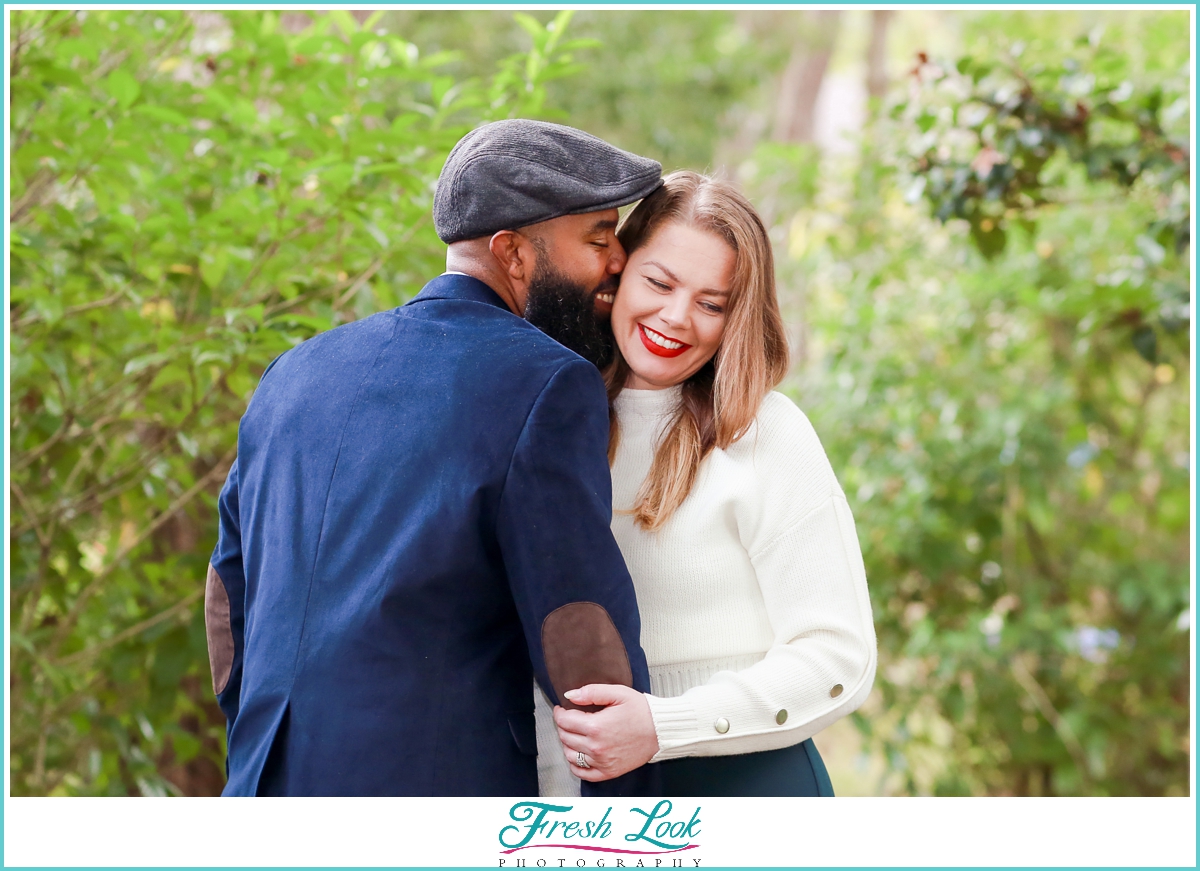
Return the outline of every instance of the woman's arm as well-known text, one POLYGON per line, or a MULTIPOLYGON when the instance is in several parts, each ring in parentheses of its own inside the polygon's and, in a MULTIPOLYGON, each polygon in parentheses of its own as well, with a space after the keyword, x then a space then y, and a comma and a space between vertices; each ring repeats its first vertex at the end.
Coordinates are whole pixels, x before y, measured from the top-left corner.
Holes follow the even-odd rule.
POLYGON ((703 684, 672 698, 648 697, 660 746, 654 761, 685 756, 724 755, 776 749, 801 742, 857 708, 866 699, 873 682, 876 663, 875 640, 862 562, 849 508, 839 490, 751 556, 776 639, 761 661, 741 671, 720 671, 703 684))

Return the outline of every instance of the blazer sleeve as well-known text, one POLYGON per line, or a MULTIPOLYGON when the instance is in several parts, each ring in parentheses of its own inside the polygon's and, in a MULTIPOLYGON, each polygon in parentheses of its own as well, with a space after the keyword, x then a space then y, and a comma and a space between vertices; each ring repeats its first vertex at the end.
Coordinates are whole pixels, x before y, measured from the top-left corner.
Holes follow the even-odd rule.
POLYGON ((876 665, 876 642, 863 562, 851 511, 821 446, 807 419, 796 408, 774 433, 760 433, 757 448, 759 515, 738 526, 759 584, 774 639, 762 660, 740 671, 723 671, 674 698, 649 697, 661 748, 654 761, 687 756, 726 755, 777 749, 801 742, 861 706, 872 688, 876 665), (715 729, 720 719, 726 732, 715 729))
MULTIPOLYGON (((243 668, 246 587, 240 524, 239 465, 235 458, 218 499, 218 540, 210 559, 205 588, 205 618, 208 652, 214 692, 227 721, 227 735, 232 729, 239 707, 243 668)), ((260 378, 260 384, 279 361, 288 351, 270 361, 260 378)))
POLYGON ((220 707, 227 719, 227 731, 231 730, 238 713, 243 666, 246 579, 243 565, 240 527, 238 462, 234 461, 218 500, 219 531, 218 540, 210 561, 205 593, 205 618, 209 657, 214 689, 220 707))
MULTIPOLYGON (((640 642, 640 622, 633 585, 611 531, 611 480, 607 462, 608 418, 606 397, 601 376, 592 365, 581 359, 566 364, 549 379, 534 403, 515 448, 500 501, 497 534, 514 600, 520 615, 535 676, 551 700, 559 699, 556 690, 570 689, 592 682, 613 683, 612 669, 627 666, 628 683, 641 692, 649 692, 649 673, 640 642)), ((657 775, 652 765, 602 784, 585 785, 585 794, 616 796, 658 794, 657 775)))

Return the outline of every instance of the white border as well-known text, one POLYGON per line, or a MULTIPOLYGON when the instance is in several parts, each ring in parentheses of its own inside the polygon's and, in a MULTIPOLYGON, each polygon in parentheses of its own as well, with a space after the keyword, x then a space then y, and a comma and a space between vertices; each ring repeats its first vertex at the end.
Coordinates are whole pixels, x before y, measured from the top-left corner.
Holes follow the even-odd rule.
MULTIPOLYGON (((513 800, 497 799, 39 799, 9 799, 5 809, 5 866, 162 866, 176 863, 194 866, 463 866, 516 868, 519 856, 530 869, 543 857, 551 869, 585 861, 587 867, 617 867, 615 855, 553 849, 529 850, 503 857, 498 838, 513 800)), ((846 798, 834 802, 794 798, 763 800, 709 799, 676 802, 689 814, 699 803, 701 823, 696 849, 660 857, 664 869, 677 857, 685 868, 789 866, 822 867, 1054 866, 1079 867, 1195 866, 1195 802, 1191 799, 1067 798, 1031 799, 991 798, 846 798)), ((575 804, 581 819, 598 820, 612 803, 611 820, 630 816, 629 807, 650 808, 654 802, 587 800, 575 804)), ((605 846, 620 846, 625 828, 616 828, 605 846)), ((623 856, 626 867, 633 867, 638 857, 623 856)), ((642 857, 647 867, 655 868, 653 856, 642 857)))

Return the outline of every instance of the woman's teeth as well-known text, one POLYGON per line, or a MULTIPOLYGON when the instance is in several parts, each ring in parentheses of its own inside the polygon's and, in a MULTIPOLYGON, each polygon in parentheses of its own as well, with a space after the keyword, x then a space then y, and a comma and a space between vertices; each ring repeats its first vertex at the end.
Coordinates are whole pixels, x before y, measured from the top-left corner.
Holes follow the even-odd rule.
POLYGON ((643 330, 647 336, 653 343, 669 350, 675 350, 684 347, 684 343, 673 341, 643 326, 643 330))

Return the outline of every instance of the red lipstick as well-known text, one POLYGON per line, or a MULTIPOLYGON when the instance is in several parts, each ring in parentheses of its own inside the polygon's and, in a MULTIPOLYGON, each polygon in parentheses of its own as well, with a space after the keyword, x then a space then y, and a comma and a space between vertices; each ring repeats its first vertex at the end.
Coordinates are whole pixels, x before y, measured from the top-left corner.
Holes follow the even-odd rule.
POLYGON ((692 346, 662 334, 638 324, 639 337, 646 349, 657 356, 670 358, 676 357, 689 350, 692 346), (651 333, 656 339, 681 344, 678 348, 668 348, 658 344, 650 338, 651 333))

